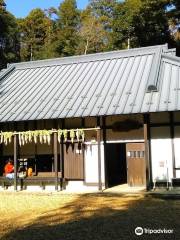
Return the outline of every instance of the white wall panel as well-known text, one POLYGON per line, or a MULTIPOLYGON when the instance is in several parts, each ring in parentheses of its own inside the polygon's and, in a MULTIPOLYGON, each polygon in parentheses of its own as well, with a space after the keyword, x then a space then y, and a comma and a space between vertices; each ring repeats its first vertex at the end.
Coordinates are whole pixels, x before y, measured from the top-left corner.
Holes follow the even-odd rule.
POLYGON ((168 179, 172 178, 173 174, 172 161, 172 149, 171 144, 170 131, 169 127, 159 127, 157 128, 152 128, 151 131, 151 137, 152 137, 151 142, 151 146, 152 166, 152 171, 153 179, 159 180, 168 179))
MULTIPOLYGON (((90 143, 86 145, 85 156, 85 182, 88 183, 98 183, 98 145, 96 144, 92 144, 90 143)), ((102 143, 101 145, 101 165, 102 181, 104 184, 104 147, 102 143)))
POLYGON ((174 140, 175 156, 175 166, 176 168, 180 168, 180 150, 179 152, 180 146, 180 126, 176 126, 178 127, 175 127, 175 133, 174 140))

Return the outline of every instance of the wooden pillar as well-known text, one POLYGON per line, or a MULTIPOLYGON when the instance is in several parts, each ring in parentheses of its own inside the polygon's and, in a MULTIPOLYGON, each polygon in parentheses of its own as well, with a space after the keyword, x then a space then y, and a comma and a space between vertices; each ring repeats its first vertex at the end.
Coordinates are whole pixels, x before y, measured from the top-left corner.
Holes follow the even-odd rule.
MULTIPOLYGON (((3 145, 1 142, 0 147, 0 160, 2 164, 3 162, 3 145)), ((2 123, 0 123, 0 131, 2 131, 2 123)), ((3 176, 3 170, 4 170, 3 168, 1 173, 3 176)))
POLYGON ((148 191, 151 187, 152 180, 151 173, 150 155, 150 128, 149 119, 149 115, 145 114, 147 115, 144 115, 144 138, 145 150, 145 154, 146 176, 146 188, 148 191))
POLYGON ((59 191, 58 190, 58 159, 57 144, 57 139, 58 141, 57 136, 57 132, 54 132, 54 162, 55 176, 55 190, 59 191))
POLYGON ((105 188, 108 188, 108 177, 107 164, 106 149, 107 145, 106 140, 106 117, 103 117, 102 120, 102 124, 103 136, 104 152, 104 163, 105 179, 105 188))
MULTIPOLYGON (((85 184, 86 174, 86 167, 85 152, 85 143, 82 142, 81 147, 83 159, 83 174, 84 182, 85 184)), ((81 128, 85 129, 85 118, 81 118, 81 128)), ((77 144, 78 146, 78 143, 77 144)))
POLYGON ((172 156, 173 172, 173 178, 176 178, 176 173, 175 158, 175 154, 174 139, 174 119, 173 112, 171 112, 169 113, 170 117, 170 130, 171 142, 172 152, 172 156))
POLYGON ((98 149, 98 186, 100 192, 102 189, 102 181, 101 166, 101 134, 100 130, 101 129, 97 130, 97 135, 98 149))
MULTIPOLYGON (((0 162, 4 164, 4 162, 3 159, 4 161, 3 156, 3 144, 1 142, 0 147, 0 162)), ((4 170, 3 167, 0 173, 2 176, 3 174, 4 170)))
POLYGON ((18 145, 17 147, 18 143, 17 136, 15 133, 14 138, 14 190, 17 191, 17 155, 18 157, 17 150, 18 145))
MULTIPOLYGON (((34 165, 35 168, 34 170, 35 172, 36 177, 38 172, 37 169, 37 143, 34 143, 34 149, 35 157, 34 161, 35 167, 34 165)), ((37 130, 37 122, 35 119, 34 124, 34 130, 37 130)))
MULTIPOLYGON (((61 137, 60 148, 60 162, 61 176, 61 190, 63 190, 64 176, 64 142, 63 144, 64 140, 62 135, 61 137)), ((64 119, 62 119, 62 121, 61 128, 64 129, 65 123, 64 119)))
POLYGON ((96 122, 97 122, 97 126, 101 126, 101 121, 100 117, 97 117, 96 122))
POLYGON ((64 179, 64 140, 63 136, 61 136, 60 151, 60 162, 61 176, 61 190, 63 190, 64 186, 63 187, 64 179))
POLYGON ((81 127, 84 128, 85 128, 85 118, 81 118, 81 127))

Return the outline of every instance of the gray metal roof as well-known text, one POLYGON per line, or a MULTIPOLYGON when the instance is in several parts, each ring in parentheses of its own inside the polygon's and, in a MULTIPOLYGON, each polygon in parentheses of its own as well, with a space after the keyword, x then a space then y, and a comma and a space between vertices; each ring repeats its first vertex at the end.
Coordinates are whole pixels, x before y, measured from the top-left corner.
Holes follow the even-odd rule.
POLYGON ((178 99, 178 94, 180 90, 180 58, 174 57, 175 50, 168 50, 167 45, 162 45, 150 47, 142 48, 79 56, 48 60, 11 64, 6 71, 2 71, 0 75, 0 122, 42 119, 48 119, 93 116, 114 115, 153 112, 180 110, 180 96, 178 99), (155 86, 156 91, 148 91, 148 86, 155 86))

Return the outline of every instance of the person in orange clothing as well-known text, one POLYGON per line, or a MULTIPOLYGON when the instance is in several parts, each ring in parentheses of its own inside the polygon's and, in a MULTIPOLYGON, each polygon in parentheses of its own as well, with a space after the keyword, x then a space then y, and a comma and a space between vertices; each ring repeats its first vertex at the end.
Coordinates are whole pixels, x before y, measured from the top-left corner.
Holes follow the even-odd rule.
POLYGON ((11 160, 12 159, 9 159, 4 168, 5 176, 10 179, 13 179, 14 177, 14 166, 11 160))

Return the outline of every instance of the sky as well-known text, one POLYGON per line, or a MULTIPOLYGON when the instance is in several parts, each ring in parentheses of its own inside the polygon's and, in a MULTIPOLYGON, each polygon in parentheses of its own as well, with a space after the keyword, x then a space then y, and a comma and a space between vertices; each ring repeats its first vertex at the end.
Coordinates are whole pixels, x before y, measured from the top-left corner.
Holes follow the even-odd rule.
MULTIPOLYGON (((46 9, 50 7, 58 7, 63 0, 5 0, 7 6, 7 10, 9 11, 18 18, 27 16, 30 11, 35 8, 39 8, 46 9)), ((77 4, 79 9, 83 9, 88 4, 88 0, 77 0, 77 4)))

